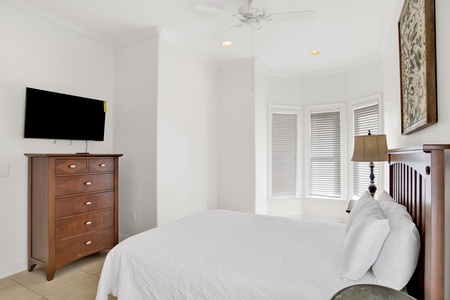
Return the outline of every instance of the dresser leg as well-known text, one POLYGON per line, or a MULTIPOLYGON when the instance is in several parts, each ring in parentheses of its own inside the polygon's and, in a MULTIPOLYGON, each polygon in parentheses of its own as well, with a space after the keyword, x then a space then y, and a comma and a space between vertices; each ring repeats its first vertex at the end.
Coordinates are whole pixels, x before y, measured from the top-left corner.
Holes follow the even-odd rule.
POLYGON ((53 280, 55 272, 55 268, 47 268, 46 273, 47 281, 49 281, 53 280))
POLYGON ((29 261, 28 266, 28 270, 29 272, 33 271, 36 266, 36 264, 31 264, 29 261))

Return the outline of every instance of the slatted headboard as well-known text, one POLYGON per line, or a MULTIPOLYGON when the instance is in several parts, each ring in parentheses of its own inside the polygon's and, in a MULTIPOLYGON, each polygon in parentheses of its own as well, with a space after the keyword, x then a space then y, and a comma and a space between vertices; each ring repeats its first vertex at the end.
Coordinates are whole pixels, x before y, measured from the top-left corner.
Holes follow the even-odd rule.
POLYGON ((417 147, 394 149, 388 151, 390 168, 389 185, 389 191, 394 200, 405 206, 411 215, 421 235, 421 251, 417 268, 407 287, 408 293, 419 299, 431 300, 444 299, 444 222, 445 184, 444 180, 445 172, 444 150, 450 149, 450 145, 438 144, 425 144, 417 147))

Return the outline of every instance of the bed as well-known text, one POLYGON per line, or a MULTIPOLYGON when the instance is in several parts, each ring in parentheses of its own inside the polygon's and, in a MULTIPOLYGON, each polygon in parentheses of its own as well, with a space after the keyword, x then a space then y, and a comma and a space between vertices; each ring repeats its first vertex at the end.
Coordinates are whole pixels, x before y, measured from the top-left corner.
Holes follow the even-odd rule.
MULTIPOLYGON (((349 237, 356 233, 355 225, 309 220, 300 220, 220 210, 212 210, 195 214, 136 235, 123 241, 109 252, 105 261, 98 287, 97 300, 108 299, 109 294, 128 300, 137 299, 329 299, 338 291, 353 284, 380 284, 372 268, 351 279, 343 275, 342 266, 348 257, 349 237)), ((390 197, 405 207, 415 224, 414 228, 420 233, 420 252, 416 268, 407 285, 408 293, 419 299, 444 299, 444 208, 444 150, 449 149, 450 145, 423 145, 419 147, 390 150, 390 197)), ((379 228, 373 241, 385 231, 379 228)), ((385 228, 386 222, 379 220, 380 228, 385 228)), ((348 273, 356 273, 347 269, 348 273)))

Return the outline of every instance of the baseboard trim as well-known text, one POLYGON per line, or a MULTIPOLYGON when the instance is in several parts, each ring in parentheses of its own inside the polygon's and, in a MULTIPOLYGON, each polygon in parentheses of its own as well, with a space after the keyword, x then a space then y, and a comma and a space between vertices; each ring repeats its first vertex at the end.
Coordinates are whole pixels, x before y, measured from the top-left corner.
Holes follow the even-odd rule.
POLYGON ((28 267, 27 258, 24 258, 19 260, 11 262, 5 264, 0 266, 0 278, 2 278, 10 276, 16 273, 21 272, 27 270, 28 267))

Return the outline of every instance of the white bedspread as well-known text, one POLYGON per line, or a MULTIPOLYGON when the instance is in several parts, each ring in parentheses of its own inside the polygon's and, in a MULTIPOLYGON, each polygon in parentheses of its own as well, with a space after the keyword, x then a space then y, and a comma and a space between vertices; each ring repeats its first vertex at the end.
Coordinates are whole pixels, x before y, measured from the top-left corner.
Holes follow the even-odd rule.
MULTIPOLYGON (((333 294, 344 287, 357 283, 342 280, 339 276, 342 248, 345 235, 345 224, 291 219, 250 214, 219 210, 212 210, 199 213, 128 238, 110 251, 106 258, 98 287, 97 300, 106 300, 109 293, 118 296, 119 300, 150 299, 304 299, 330 299, 333 294)), ((358 283, 376 283, 376 279, 370 271, 358 283)))

